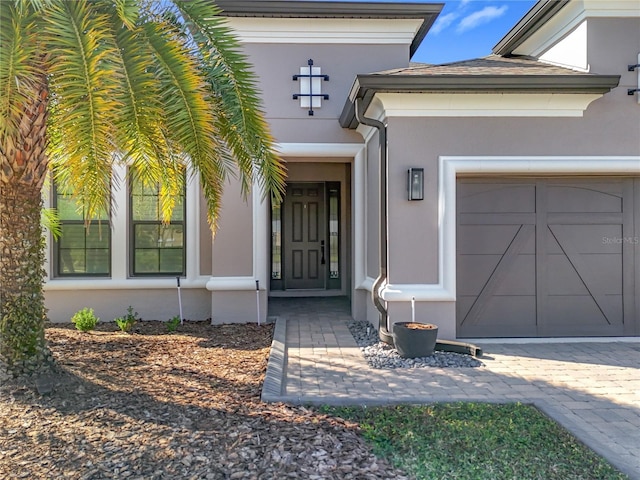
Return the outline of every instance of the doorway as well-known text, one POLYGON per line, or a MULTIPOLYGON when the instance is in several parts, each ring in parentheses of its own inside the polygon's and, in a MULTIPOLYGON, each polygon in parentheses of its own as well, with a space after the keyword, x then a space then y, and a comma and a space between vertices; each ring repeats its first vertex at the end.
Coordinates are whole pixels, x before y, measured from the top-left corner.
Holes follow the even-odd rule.
POLYGON ((271 291, 310 294, 342 290, 340 244, 341 240, 340 189, 340 182, 296 182, 288 184, 283 204, 272 207, 271 218, 271 291))

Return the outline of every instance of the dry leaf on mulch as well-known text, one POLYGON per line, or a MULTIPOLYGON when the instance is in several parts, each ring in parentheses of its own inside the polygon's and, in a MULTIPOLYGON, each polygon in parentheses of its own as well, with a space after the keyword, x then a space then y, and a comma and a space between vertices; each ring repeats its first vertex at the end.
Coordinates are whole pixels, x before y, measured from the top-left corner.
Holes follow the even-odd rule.
POLYGON ((187 322, 173 334, 168 334, 166 325, 159 322, 139 322, 130 334, 119 333, 113 324, 100 324, 96 332, 81 333, 68 326, 49 326, 46 335, 61 371, 53 378, 55 389, 50 395, 39 395, 32 385, 11 381, 0 387, 0 478, 141 479, 399 479, 407 477, 383 460, 376 458, 357 434, 357 426, 298 407, 260 403, 260 393, 267 363, 273 326, 252 324, 211 326, 208 322, 187 322))

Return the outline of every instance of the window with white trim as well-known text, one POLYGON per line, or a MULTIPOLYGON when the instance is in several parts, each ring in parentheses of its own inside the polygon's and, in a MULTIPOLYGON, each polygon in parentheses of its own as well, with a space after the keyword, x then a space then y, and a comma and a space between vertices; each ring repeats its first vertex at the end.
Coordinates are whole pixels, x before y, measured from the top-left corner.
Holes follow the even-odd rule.
POLYGON ((178 198, 169 223, 163 223, 159 191, 159 186, 144 186, 141 181, 135 179, 130 182, 130 213, 129 217, 130 247, 130 276, 180 276, 185 275, 185 202, 185 190, 178 198))
POLYGON ((54 277, 109 277, 111 273, 111 230, 108 214, 87 224, 83 209, 77 205, 70 192, 65 192, 59 187, 54 185, 54 198, 53 205, 56 210, 60 223, 61 236, 54 243, 54 277))

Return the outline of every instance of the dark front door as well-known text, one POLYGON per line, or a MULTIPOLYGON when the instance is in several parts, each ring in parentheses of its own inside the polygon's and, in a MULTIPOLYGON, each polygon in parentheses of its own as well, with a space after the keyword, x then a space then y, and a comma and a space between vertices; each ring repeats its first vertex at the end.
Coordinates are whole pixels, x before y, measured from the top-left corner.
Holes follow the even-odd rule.
POLYGON ((285 283, 286 289, 326 289, 326 225, 327 221, 325 217, 325 183, 294 183, 288 185, 283 206, 285 219, 283 223, 284 235, 284 261, 285 283))

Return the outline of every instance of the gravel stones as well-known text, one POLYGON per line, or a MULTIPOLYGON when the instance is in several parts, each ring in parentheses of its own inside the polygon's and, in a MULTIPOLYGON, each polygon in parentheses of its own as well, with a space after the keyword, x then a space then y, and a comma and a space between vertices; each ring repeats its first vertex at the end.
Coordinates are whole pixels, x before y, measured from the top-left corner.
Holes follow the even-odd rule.
POLYGON ((435 351, 432 356, 416 358, 402 358, 394 348, 379 340, 377 328, 367 321, 349 321, 348 327, 369 365, 374 368, 382 369, 438 367, 443 368, 482 367, 482 362, 471 356, 450 352, 435 351))

